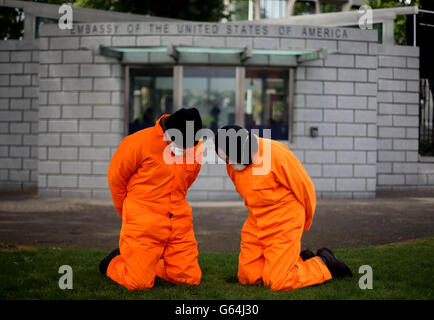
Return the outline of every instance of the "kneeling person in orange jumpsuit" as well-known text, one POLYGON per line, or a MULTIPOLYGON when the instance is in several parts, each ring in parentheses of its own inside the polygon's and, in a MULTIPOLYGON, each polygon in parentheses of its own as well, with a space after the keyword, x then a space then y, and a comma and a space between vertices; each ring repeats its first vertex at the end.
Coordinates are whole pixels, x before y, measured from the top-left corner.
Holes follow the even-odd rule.
POLYGON ((301 252, 301 241, 303 230, 309 230, 315 212, 316 202, 314 185, 300 162, 286 146, 274 140, 259 138, 238 126, 225 126, 215 136, 216 153, 227 163, 227 171, 238 192, 244 199, 249 215, 241 231, 241 251, 239 256, 238 279, 241 284, 263 284, 274 290, 292 290, 321 283, 335 277, 353 276, 351 270, 327 248, 318 249, 316 257, 309 249, 301 252))
POLYGON ((196 108, 179 110, 171 115, 163 115, 154 126, 139 131, 124 138, 112 158, 108 170, 108 180, 114 205, 118 213, 122 218, 122 226, 120 234, 119 248, 110 253, 100 264, 100 272, 130 290, 146 289, 153 287, 156 276, 173 283, 184 283, 197 286, 201 279, 201 270, 198 263, 198 251, 192 223, 192 210, 185 198, 188 189, 192 184, 200 171, 203 152, 203 143, 195 140, 196 132, 202 128, 201 118, 196 108), (193 125, 192 132, 188 133, 187 120, 193 125), (178 137, 173 133, 173 129, 178 129, 178 137))

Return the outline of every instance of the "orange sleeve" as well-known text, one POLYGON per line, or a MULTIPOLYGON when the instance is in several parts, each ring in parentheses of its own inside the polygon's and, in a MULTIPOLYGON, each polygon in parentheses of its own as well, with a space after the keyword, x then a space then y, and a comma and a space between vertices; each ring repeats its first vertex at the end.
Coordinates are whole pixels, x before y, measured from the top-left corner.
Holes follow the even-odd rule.
POLYGON ((132 140, 131 137, 126 137, 121 142, 115 153, 111 159, 108 170, 108 182, 113 202, 116 209, 119 215, 122 216, 122 209, 124 200, 127 194, 127 184, 129 179, 138 169, 142 161, 142 153, 140 144, 132 140))
POLYGON ((203 143, 202 142, 198 142, 200 143, 195 147, 195 162, 196 166, 194 174, 191 179, 189 183, 188 188, 190 188, 192 184, 193 184, 200 172, 201 167, 203 159, 204 151, 203 143))
POLYGON ((316 207, 316 197, 314 185, 305 169, 304 168, 301 163, 289 149, 288 150, 276 149, 279 154, 275 157, 276 163, 276 176, 279 183, 293 192, 296 198, 304 207, 306 216, 304 229, 309 231, 316 207))

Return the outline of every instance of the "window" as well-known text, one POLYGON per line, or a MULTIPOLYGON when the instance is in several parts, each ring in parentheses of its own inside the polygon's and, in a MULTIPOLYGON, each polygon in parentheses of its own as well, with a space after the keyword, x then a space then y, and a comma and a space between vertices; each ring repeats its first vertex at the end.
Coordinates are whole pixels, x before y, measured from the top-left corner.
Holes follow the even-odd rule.
POLYGON ((256 68, 249 68, 246 70, 245 83, 245 94, 244 105, 245 127, 248 129, 258 129, 262 137, 262 129, 271 129, 271 138, 278 140, 288 140, 288 113, 289 109, 288 102, 288 92, 289 70, 271 70, 256 68))
POLYGON ((153 126, 160 116, 164 114, 173 112, 173 68, 145 68, 143 69, 130 69, 130 79, 129 86, 130 90, 129 97, 129 122, 128 135, 142 129, 153 126))
POLYGON ((204 127, 211 129, 215 134, 218 128, 226 125, 235 123, 235 94, 236 84, 234 67, 183 67, 183 107, 188 108, 196 107, 199 111, 201 115, 204 127))
POLYGON ((172 113, 179 108, 197 108, 201 115, 204 128, 208 128, 215 132, 222 126, 236 124, 250 129, 259 129, 259 136, 264 136, 263 129, 271 129, 271 138, 277 140, 291 140, 291 130, 294 68, 276 67, 213 66, 152 66, 148 65, 141 68, 136 65, 126 67, 126 103, 127 107, 125 120, 129 135, 137 131, 154 125, 160 116, 167 113, 172 113))

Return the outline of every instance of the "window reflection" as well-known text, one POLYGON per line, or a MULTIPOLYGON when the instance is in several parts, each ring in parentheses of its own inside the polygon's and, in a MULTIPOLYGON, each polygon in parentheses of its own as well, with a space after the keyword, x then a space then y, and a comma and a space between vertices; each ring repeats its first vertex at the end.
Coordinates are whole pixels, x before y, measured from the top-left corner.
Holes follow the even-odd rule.
POLYGON ((147 69, 130 69, 130 79, 129 134, 154 125, 160 116, 164 114, 173 112, 173 68, 149 68, 147 69))
POLYGON ((235 90, 236 86, 235 77, 235 68, 231 67, 184 67, 183 74, 183 107, 188 108, 196 107, 199 111, 202 117, 203 127, 209 128, 216 133, 218 128, 228 124, 234 124, 235 120, 235 90))
POLYGON ((261 137, 263 134, 263 129, 271 129, 271 138, 278 140, 288 140, 288 104, 287 100, 288 94, 288 87, 289 71, 285 70, 280 70, 248 68, 246 72, 245 116, 245 125, 247 129, 258 129, 261 137))

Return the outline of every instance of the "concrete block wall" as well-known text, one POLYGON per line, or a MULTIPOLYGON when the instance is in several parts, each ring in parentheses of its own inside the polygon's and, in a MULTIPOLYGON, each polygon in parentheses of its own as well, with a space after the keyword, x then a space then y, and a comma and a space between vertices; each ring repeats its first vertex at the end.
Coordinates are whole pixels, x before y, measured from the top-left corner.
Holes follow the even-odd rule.
POLYGON ((204 164, 201 169, 199 176, 188 191, 187 200, 211 200, 215 201, 224 200, 241 200, 241 198, 236 191, 232 182, 228 176, 227 173, 225 164, 204 164))
MULTIPOLYGON (((94 32, 92 28, 83 27, 84 32, 59 31, 56 26, 42 26, 40 41, 5 41, 0 44, 0 189, 37 187, 41 195, 110 198, 106 175, 109 162, 124 134, 124 69, 117 59, 101 56, 98 49, 100 44, 108 46, 149 46, 173 44, 232 47, 251 45, 255 48, 285 49, 290 48, 327 48, 334 52, 325 59, 305 63, 297 67, 295 85, 294 142, 285 142, 301 161, 314 181, 319 197, 373 197, 377 189, 433 188, 434 172, 433 164, 417 155, 418 131, 418 48, 376 45, 377 32, 348 29, 349 36, 345 39, 333 37, 324 38, 320 30, 294 26, 290 37, 281 35, 279 26, 268 26, 267 36, 218 33, 212 36, 203 34, 176 34, 169 24, 169 32, 151 33, 129 30, 129 24, 116 23, 111 30, 119 30, 116 35, 94 32), (319 127, 319 137, 310 137, 310 127, 319 127)), ((240 199, 226 173, 225 166, 205 164, 189 192, 188 198, 193 200, 227 200, 240 199)), ((144 30, 150 24, 140 22, 136 30, 144 30)), ((337 29, 329 28, 327 34, 336 34, 337 29)))
POLYGON ((296 71, 294 129, 294 142, 288 146, 303 163, 314 183, 319 197, 342 197, 347 198, 374 197, 376 189, 377 126, 377 44, 374 38, 367 37, 366 41, 330 40, 306 40, 306 47, 313 48, 326 47, 335 53, 322 60, 318 60, 298 66, 296 71), (310 137, 310 127, 318 127, 319 136, 314 138, 310 137))
MULTIPOLYGON (((324 38, 322 29, 295 26, 290 30, 294 37, 282 36, 282 32, 287 32, 277 26, 267 26, 268 36, 235 34, 229 35, 222 30, 211 36, 202 34, 177 34, 175 25, 168 24, 167 31, 147 34, 136 30, 147 30, 150 24, 138 23, 130 31, 129 24, 114 24, 112 30, 119 29, 117 36, 94 31, 92 26, 70 31, 60 31, 54 26, 42 26, 41 31, 41 63, 39 165, 38 185, 41 195, 109 197, 106 179, 106 170, 110 159, 122 137, 123 127, 123 79, 122 68, 116 59, 99 56, 98 49, 100 44, 108 46, 135 46, 182 45, 205 46, 266 48, 271 49, 308 48, 312 49, 325 47, 335 52, 324 59, 301 64, 296 70, 294 141, 289 147, 303 163, 314 181, 319 197, 375 197, 377 148, 376 144, 377 92, 376 31, 365 31, 354 29, 345 29, 348 35, 345 39, 328 36, 339 33, 327 28, 328 37, 324 38), (319 137, 310 138, 309 131, 312 126, 319 127, 319 137)), ((239 199, 223 165, 204 165, 198 178, 189 191, 188 198, 196 200, 226 200, 239 199)), ((100 25, 94 24, 96 31, 100 25)))
POLYGON ((418 155, 419 119, 419 48, 406 46, 389 46, 379 45, 378 50, 378 116, 377 120, 378 134, 377 183, 378 190, 391 189, 429 189, 434 188, 434 161, 430 163, 418 155))
POLYGON ((107 171, 110 159, 123 137, 124 127, 123 121, 124 99, 122 66, 114 59, 101 56, 96 49, 99 44, 111 45, 111 37, 95 39, 91 37, 40 37, 40 90, 39 103, 38 184, 39 194, 48 196, 110 198, 107 180, 107 171))
POLYGON ((38 85, 39 59, 38 55, 39 41, 35 40, 5 40, 0 42, 0 190, 15 190, 36 189, 37 185, 38 127, 38 85))

